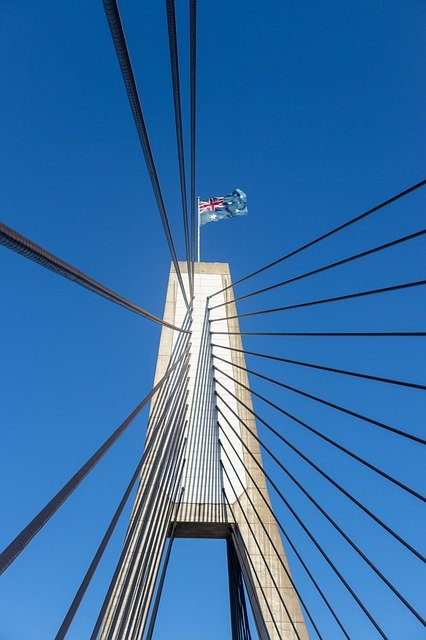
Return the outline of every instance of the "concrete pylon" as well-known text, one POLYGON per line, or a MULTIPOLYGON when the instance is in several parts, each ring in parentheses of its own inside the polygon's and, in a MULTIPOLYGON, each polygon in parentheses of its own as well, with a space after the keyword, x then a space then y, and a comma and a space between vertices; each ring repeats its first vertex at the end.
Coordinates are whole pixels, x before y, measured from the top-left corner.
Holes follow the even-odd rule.
MULTIPOLYGON (((225 347, 243 348, 236 314, 232 287, 214 297, 210 306, 231 303, 208 311, 208 297, 232 284, 227 263, 195 263, 194 303, 191 328, 191 347, 189 357, 189 373, 183 396, 187 405, 187 414, 181 411, 180 418, 186 442, 184 467, 175 462, 175 492, 158 488, 161 475, 161 459, 174 443, 167 443, 167 426, 166 422, 142 470, 140 484, 133 509, 124 549, 106 601, 99 637, 103 640, 139 640, 145 630, 163 550, 172 529, 175 537, 198 538, 232 538, 243 576, 259 636, 263 640, 309 640, 298 597, 289 579, 290 571, 276 522, 271 510, 255 423, 251 412, 252 404, 247 373, 236 365, 245 366, 244 354, 225 347), (211 329, 214 330, 214 343, 224 348, 213 351, 211 329), (230 363, 218 360, 218 354, 230 363), (234 395, 245 404, 246 408, 235 399, 234 395)), ((163 319, 176 326, 183 326, 187 311, 172 264, 163 319)), ((164 376, 173 353, 179 349, 179 334, 163 326, 160 342, 155 378, 155 384, 164 376)), ((151 408, 147 437, 148 444, 158 418, 158 398, 156 410, 154 398, 151 408)), ((188 285, 187 264, 181 261, 180 266, 184 283, 188 285)))

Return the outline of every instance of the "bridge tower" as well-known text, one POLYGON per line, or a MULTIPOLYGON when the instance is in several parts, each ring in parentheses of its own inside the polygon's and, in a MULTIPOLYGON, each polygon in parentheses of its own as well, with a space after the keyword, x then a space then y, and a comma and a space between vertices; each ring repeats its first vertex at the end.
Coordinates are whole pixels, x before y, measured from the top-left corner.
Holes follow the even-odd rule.
MULTIPOLYGON (((229 581, 233 638, 250 637, 238 635, 238 625, 244 625, 243 612, 238 610, 244 597, 241 576, 244 581, 259 636, 263 640, 308 640, 308 635, 269 498, 263 468, 255 421, 250 411, 252 404, 247 373, 237 366, 245 367, 244 353, 226 350, 228 346, 243 350, 238 321, 234 302, 209 311, 209 296, 229 287, 214 297, 214 305, 233 300, 230 271, 227 263, 195 263, 193 312, 191 320, 181 294, 173 264, 170 271, 164 315, 166 322, 191 330, 188 334, 180 334, 166 327, 162 328, 155 378, 155 384, 166 374, 168 367, 180 357, 180 363, 152 401, 145 448, 149 453, 143 468, 122 554, 99 618, 99 637, 103 640, 150 638, 173 538, 227 538, 229 581), (214 325, 214 344, 223 348, 213 348, 211 329, 214 325)), ((187 263, 181 262, 180 267, 185 284, 189 289, 187 263)))

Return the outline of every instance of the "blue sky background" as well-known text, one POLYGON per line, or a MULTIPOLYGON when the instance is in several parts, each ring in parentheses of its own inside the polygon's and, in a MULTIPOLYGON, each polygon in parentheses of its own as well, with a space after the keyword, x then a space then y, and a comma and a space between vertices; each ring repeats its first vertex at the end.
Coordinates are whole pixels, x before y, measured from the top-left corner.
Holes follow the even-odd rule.
MULTIPOLYGON (((203 228, 202 259, 229 262, 235 280, 425 177, 425 4, 417 0, 254 2, 199 2, 197 194, 206 198, 240 187, 248 193, 250 216, 203 228)), ((0 120, 1 220, 102 282, 161 316, 170 260, 100 0, 68 3, 0 2, 1 115, 0 120)), ((1 313, 2 499, 0 544, 5 545, 151 389, 160 328, 103 300, 2 248, 0 252, 1 313)), ((0 589, 0 640, 42 640, 53 637, 136 464, 144 440, 146 411, 2 578, 0 589)), ((164 3, 123 0, 120 4, 147 122, 179 255, 184 256, 164 3)), ((155 639, 230 638, 225 547, 223 542, 178 541, 174 547, 155 639)), ((423 339, 253 338, 244 340, 248 349, 424 383, 426 354, 423 339)), ((424 293, 418 289, 376 297, 242 320, 242 329, 256 331, 425 330, 424 293)), ((249 367, 418 434, 424 425, 425 406, 422 392, 247 357, 249 367)), ((415 547, 424 545, 424 519, 416 502, 255 400, 256 409, 415 547)), ((397 587, 418 608, 423 603, 419 563, 260 426, 258 432, 397 587)), ((425 480, 418 446, 253 378, 252 387, 419 490, 425 480)), ((239 304, 240 313, 424 278, 425 239, 239 304)), ((419 625, 265 455, 265 466, 393 640, 417 640, 425 636, 419 625)), ((242 294, 425 227, 426 193, 419 192, 237 289, 242 294)), ((355 640, 379 637, 273 494, 276 511, 355 640)), ((126 531, 124 517, 68 637, 88 638, 126 531)), ((342 637, 293 555, 289 553, 294 576, 326 639, 342 637)), ((188 106, 187 3, 177 1, 184 101, 188 106)))

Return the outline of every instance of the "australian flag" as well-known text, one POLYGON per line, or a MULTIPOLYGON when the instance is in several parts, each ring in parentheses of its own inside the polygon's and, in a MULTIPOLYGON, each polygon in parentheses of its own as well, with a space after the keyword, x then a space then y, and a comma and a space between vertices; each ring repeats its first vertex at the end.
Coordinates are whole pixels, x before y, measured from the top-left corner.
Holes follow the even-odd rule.
POLYGON ((211 198, 207 201, 199 200, 199 213, 200 227, 210 222, 226 219, 238 216, 243 216, 248 214, 247 205, 247 196, 241 189, 234 189, 231 194, 221 197, 211 198))

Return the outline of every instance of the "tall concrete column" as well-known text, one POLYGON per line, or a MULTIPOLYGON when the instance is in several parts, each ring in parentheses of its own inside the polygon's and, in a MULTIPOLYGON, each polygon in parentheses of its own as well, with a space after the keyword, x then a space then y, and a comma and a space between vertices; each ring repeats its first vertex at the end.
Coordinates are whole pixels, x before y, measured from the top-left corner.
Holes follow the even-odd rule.
MULTIPOLYGON (((230 317, 236 315, 232 287, 214 297, 214 304, 231 303, 208 312, 208 297, 231 284, 229 266, 225 263, 195 263, 195 293, 191 332, 191 348, 189 360, 188 405, 185 426, 187 441, 185 457, 186 463, 180 480, 185 493, 178 509, 169 495, 163 495, 163 504, 168 503, 176 537, 212 538, 227 538, 231 531, 260 638, 275 640, 297 640, 294 625, 301 640, 307 640, 308 636, 299 601, 287 574, 290 570, 275 519, 268 508, 269 500, 259 444, 234 414, 238 415, 253 433, 257 433, 254 417, 233 396, 237 396, 248 408, 252 408, 251 393, 215 369, 214 365, 247 387, 249 383, 246 372, 235 365, 245 366, 244 354, 224 349, 219 352, 231 365, 215 359, 211 345, 210 326, 215 332, 214 344, 242 349, 238 320, 230 317), (210 325, 209 320, 224 318, 210 325), (217 398, 216 391, 223 397, 224 402, 217 398)), ((127 591, 123 582, 137 554, 155 553, 152 568, 154 578, 159 568, 159 553, 163 548, 168 532, 163 530, 156 546, 145 544, 156 514, 136 508, 150 491, 158 460, 154 464, 155 447, 141 473, 141 481, 132 515, 133 526, 127 552, 122 560, 108 604, 101 635, 102 640, 139 640, 148 613, 153 587, 139 588, 137 593, 127 591), (137 606, 137 598, 145 600, 139 603, 140 623, 138 628, 114 624, 133 606, 137 606)), ((173 266, 170 273, 164 315, 166 322, 182 327, 187 312, 173 266)), ((173 330, 162 327, 155 378, 155 384, 164 376, 179 337, 173 330)), ((180 266, 184 282, 188 285, 187 264, 181 261, 180 266)), ((147 441, 154 426, 154 422, 149 428, 147 441)))

